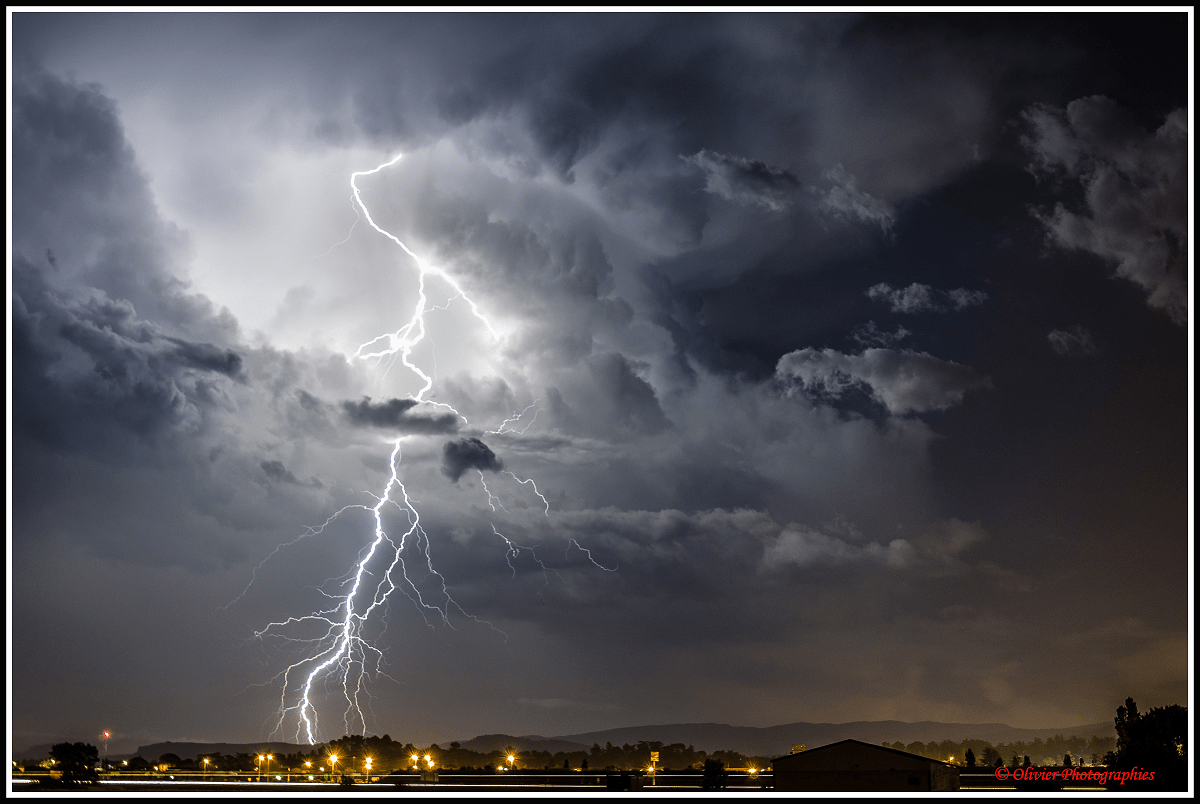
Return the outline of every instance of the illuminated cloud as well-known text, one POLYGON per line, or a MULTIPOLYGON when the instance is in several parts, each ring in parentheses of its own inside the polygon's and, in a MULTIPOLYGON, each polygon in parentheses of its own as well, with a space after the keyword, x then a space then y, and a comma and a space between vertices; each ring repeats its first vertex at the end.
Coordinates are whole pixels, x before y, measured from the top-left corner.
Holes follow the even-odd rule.
POLYGON ((1174 109, 1154 132, 1146 132, 1126 109, 1108 97, 1097 95, 1072 100, 1064 109, 1040 103, 1022 113, 1029 130, 1023 141, 1034 159, 1031 169, 1037 176, 1058 176, 1075 181, 1084 191, 1084 207, 1076 212, 1060 201, 1051 212, 1041 208, 1034 213, 1045 226, 1052 241, 1064 248, 1088 251, 1116 265, 1116 273, 1148 290, 1148 302, 1182 326, 1187 321, 1188 209, 1188 137, 1186 109, 1174 109))
POLYGON ((759 206, 772 211, 781 211, 791 204, 792 198, 799 186, 799 180, 786 170, 772 167, 763 162, 732 155, 723 154, 703 149, 690 156, 682 157, 685 162, 697 166, 704 172, 706 180, 705 190, 726 200, 745 205, 759 206))
POLYGON ((974 291, 963 288, 946 291, 940 290, 924 284, 914 283, 905 288, 897 289, 886 283, 880 283, 868 289, 867 294, 872 300, 887 302, 894 313, 913 314, 928 312, 940 312, 948 310, 960 310, 982 304, 988 297, 984 291, 974 291))
POLYGON ((1048 339, 1055 353, 1063 357, 1093 355, 1098 351, 1091 333, 1081 326, 1077 326, 1068 331, 1060 330, 1052 330, 1048 335, 1048 339))
POLYGON ((797 381, 806 392, 818 399, 836 400, 856 385, 865 387, 874 399, 894 415, 944 410, 960 403, 968 391, 990 387, 991 381, 968 366, 936 358, 927 353, 903 352, 880 348, 868 348, 858 355, 845 354, 831 349, 820 350, 805 348, 780 357, 775 376, 785 381, 797 381))
POLYGON ((890 204, 858 189, 855 178, 847 172, 843 166, 839 165, 825 172, 824 178, 834 185, 822 194, 817 208, 839 217, 878 225, 885 234, 890 232, 895 222, 896 213, 890 204))

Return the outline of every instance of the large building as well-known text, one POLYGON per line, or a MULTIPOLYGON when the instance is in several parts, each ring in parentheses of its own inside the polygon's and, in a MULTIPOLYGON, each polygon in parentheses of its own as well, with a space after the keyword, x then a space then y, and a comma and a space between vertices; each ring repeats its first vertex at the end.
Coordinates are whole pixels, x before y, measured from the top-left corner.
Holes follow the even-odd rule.
POLYGON ((874 792, 959 790, 959 768, 954 765, 913 754, 851 739, 838 742, 772 760, 774 789, 781 791, 851 791, 874 792))

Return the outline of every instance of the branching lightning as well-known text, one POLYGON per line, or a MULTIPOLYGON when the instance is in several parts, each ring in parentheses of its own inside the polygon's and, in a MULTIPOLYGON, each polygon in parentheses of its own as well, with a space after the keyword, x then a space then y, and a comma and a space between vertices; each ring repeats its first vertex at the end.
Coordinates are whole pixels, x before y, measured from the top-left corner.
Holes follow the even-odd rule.
POLYGON ((532 479, 523 480, 508 470, 505 473, 522 484, 527 484, 531 486, 535 495, 544 503, 545 509, 545 514, 549 516, 549 502, 538 490, 535 483, 532 479))
MULTIPOLYGON (((317 692, 335 691, 343 701, 342 725, 346 732, 368 729, 363 710, 366 682, 373 676, 383 676, 383 653, 371 643, 367 628, 398 588, 411 600, 431 627, 428 615, 435 613, 441 622, 449 627, 451 608, 476 622, 491 625, 466 613, 451 597, 444 577, 434 568, 429 537, 421 526, 421 518, 400 477, 402 437, 391 440, 388 480, 373 505, 351 505, 340 509, 319 526, 276 548, 255 568, 249 585, 234 602, 243 598, 264 565, 280 551, 300 541, 322 534, 334 521, 351 509, 370 512, 374 523, 373 534, 347 574, 332 580, 334 593, 320 589, 330 603, 326 609, 268 624, 255 634, 258 639, 287 641, 306 650, 306 657, 287 666, 274 680, 282 685, 275 733, 283 733, 294 719, 296 739, 315 744, 320 740, 320 720, 315 698, 317 692), (428 602, 410 576, 402 554, 411 544, 422 551, 428 576, 440 583, 440 602, 428 602), (384 509, 398 510, 408 524, 400 537, 390 536, 384 522, 384 509)), ((416 305, 408 322, 394 332, 383 334, 359 346, 353 358, 386 363, 388 371, 397 360, 421 380, 421 388, 410 397, 416 402, 447 408, 467 423, 467 418, 448 404, 427 399, 435 379, 411 360, 413 350, 427 337, 425 315, 462 299, 496 341, 499 337, 490 321, 452 275, 420 258, 403 241, 377 224, 360 195, 358 178, 373 175, 397 163, 398 156, 371 170, 352 173, 350 181, 357 218, 400 247, 416 265, 419 279, 416 305), (430 307, 426 291, 426 278, 431 275, 443 281, 454 293, 442 307, 430 307)), ((520 412, 516 412, 488 434, 524 434, 537 418, 537 400, 520 412), (532 409, 534 414, 519 430, 514 427, 532 409)), ((527 550, 543 572, 554 571, 537 558, 533 548, 517 544, 492 524, 492 531, 507 545, 506 560, 515 577, 514 557, 527 550)), ((486 484, 482 470, 478 474, 491 511, 509 511, 486 484)), ((529 486, 544 505, 544 514, 549 517, 550 503, 533 482, 506 471, 517 483, 529 486)), ((578 547, 593 565, 610 572, 593 558, 590 552, 571 539, 569 544, 578 547)))
POLYGON ((536 409, 532 418, 521 430, 508 429, 509 424, 520 421, 523 417, 531 408, 535 408, 540 400, 535 399, 533 403, 528 406, 521 412, 515 412, 508 418, 495 430, 487 431, 488 433, 497 435, 509 432, 515 432, 519 434, 524 434, 535 421, 541 408, 536 409))
POLYGON ((507 510, 496 496, 492 493, 488 487, 483 473, 481 470, 477 470, 481 484, 488 498, 488 502, 489 506, 494 513, 496 510, 497 506, 507 513, 507 510))

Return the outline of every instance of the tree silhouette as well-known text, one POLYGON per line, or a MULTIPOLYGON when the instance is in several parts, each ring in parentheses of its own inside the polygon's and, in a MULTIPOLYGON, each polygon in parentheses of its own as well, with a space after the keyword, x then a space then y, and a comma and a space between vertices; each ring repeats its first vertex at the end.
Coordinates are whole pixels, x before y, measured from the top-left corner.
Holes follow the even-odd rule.
POLYGON ((719 760, 709 759, 705 759, 703 768, 702 789, 715 789, 724 788, 726 784, 727 776, 724 763, 719 760))
POLYGON ((973 749, 968 748, 965 755, 965 763, 968 768, 976 768, 976 759, 973 749))
POLYGON ((1187 709, 1179 705, 1153 708, 1143 715, 1139 713, 1135 702, 1131 697, 1126 699, 1125 705, 1118 707, 1114 721, 1117 734, 1116 751, 1105 754, 1104 762, 1109 769, 1153 771, 1156 775, 1152 783, 1139 782, 1139 788, 1161 790, 1186 790, 1187 742, 1188 724, 1187 709))
POLYGON ((50 757, 54 762, 53 768, 60 772, 60 781, 65 784, 92 784, 99 778, 95 766, 98 761, 98 750, 94 745, 78 743, 62 743, 53 745, 50 751, 50 757))

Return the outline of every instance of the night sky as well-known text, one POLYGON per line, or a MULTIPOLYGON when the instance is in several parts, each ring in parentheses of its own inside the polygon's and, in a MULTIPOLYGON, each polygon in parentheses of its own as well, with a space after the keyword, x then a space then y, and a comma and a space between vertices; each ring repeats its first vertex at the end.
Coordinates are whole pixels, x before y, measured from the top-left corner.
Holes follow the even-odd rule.
POLYGON ((337 610, 380 523, 396 545, 419 516, 390 575, 391 546, 367 563, 359 612, 376 596, 350 676, 363 716, 348 710, 340 676, 318 677, 311 690, 317 740, 363 731, 421 744, 493 733, 553 735, 648 723, 933 720, 1055 727, 1108 720, 1128 695, 1142 707, 1189 703, 1190 225, 1188 14, 103 14, 10 14, 10 738, 16 747, 114 732, 113 748, 167 740, 298 739, 297 663, 330 645, 308 613, 337 610), (424 333, 408 355, 373 356, 414 317, 424 269, 424 333), (403 154, 395 164, 357 179, 363 204, 419 261, 367 223, 349 179, 403 154))

